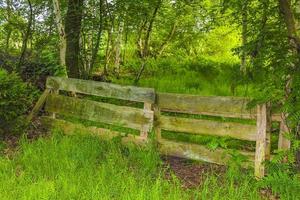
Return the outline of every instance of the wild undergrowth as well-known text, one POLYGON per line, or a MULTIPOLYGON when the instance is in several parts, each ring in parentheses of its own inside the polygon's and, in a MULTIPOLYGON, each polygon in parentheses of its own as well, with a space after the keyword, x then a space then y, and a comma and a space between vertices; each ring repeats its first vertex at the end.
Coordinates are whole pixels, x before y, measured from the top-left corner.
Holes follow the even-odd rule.
POLYGON ((26 139, 21 139, 19 148, 11 159, 1 154, 0 159, 0 196, 2 200, 11 199, 263 199, 267 197, 261 194, 262 189, 271 187, 271 191, 278 192, 285 199, 295 199, 299 185, 296 178, 293 179, 291 190, 288 184, 280 185, 280 188, 273 188, 273 178, 266 178, 264 182, 257 182, 253 177, 251 171, 243 171, 233 162, 225 174, 216 174, 212 172, 204 175, 205 179, 198 187, 189 189, 182 188, 181 181, 173 175, 171 179, 166 179, 165 173, 166 169, 163 165, 155 146, 138 147, 133 145, 125 146, 121 145, 118 138, 111 141, 102 141, 96 137, 79 135, 65 136, 60 130, 54 129, 52 135, 45 138, 41 138, 31 142, 26 139))

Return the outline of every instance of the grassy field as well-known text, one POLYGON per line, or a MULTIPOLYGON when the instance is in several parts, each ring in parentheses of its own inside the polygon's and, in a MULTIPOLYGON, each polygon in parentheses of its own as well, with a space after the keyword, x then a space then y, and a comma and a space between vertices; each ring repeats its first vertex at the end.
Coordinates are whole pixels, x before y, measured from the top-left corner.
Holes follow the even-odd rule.
MULTIPOLYGON (((33 141, 22 139, 15 153, 9 159, 4 153, 0 157, 0 199, 68 199, 191 199, 265 199, 272 190, 268 189, 270 180, 257 182, 248 171, 241 171, 233 166, 229 167, 226 173, 222 174, 209 173, 204 175, 205 179, 198 187, 187 189, 182 187, 181 180, 175 177, 165 179, 165 173, 168 169, 164 167, 161 159, 153 145, 142 148, 131 145, 125 147, 121 145, 118 138, 109 142, 90 136, 75 135, 69 136, 63 135, 60 130, 54 129, 50 135, 33 141)), ((280 194, 283 199, 297 199, 299 195, 299 188, 295 178, 294 185, 292 180, 286 185, 280 183, 279 188, 275 188, 274 192, 280 194)), ((193 163, 197 165, 202 163, 193 163)))
MULTIPOLYGON (((188 94, 193 94, 205 96, 255 96, 254 92, 253 87, 251 83, 245 84, 247 83, 238 84, 234 85, 234 92, 233 94, 232 81, 226 73, 220 73, 217 77, 212 77, 208 74, 203 73, 199 72, 191 71, 176 72, 172 73, 162 71, 158 71, 153 74, 146 75, 139 81, 138 86, 155 88, 159 92, 181 93, 188 94)), ((125 76, 118 79, 111 80, 116 83, 128 85, 133 85, 133 76, 125 76)))
MULTIPOLYGON (((253 177, 253 169, 247 170, 239 168, 239 162, 235 160, 229 163, 226 171, 222 173, 212 170, 203 174, 199 185, 191 188, 184 187, 184 182, 189 180, 184 180, 176 175, 176 171, 172 171, 171 167, 166 167, 154 144, 142 148, 134 145, 124 146, 120 144, 120 137, 110 141, 103 141, 86 133, 72 133, 73 135, 64 135, 60 129, 53 129, 47 136, 31 141, 24 138, 20 140, 19 144, 12 155, 4 153, 7 148, 4 143, 0 145, 0 200, 31 199, 137 199, 179 199, 226 199, 230 200, 251 199, 300 199, 300 183, 298 175, 290 173, 288 166, 270 165, 269 174, 265 179, 258 181, 253 177)), ((141 79, 140 86, 153 87, 162 92, 186 93, 202 95, 212 95, 231 96, 232 92, 229 84, 223 79, 210 80, 192 73, 188 74, 170 74, 166 76, 153 76, 141 79)), ((212 149, 216 147, 246 149, 254 151, 255 143, 247 143, 232 139, 207 136, 198 136, 164 131, 162 136, 171 139, 206 145, 212 149)), ((69 118, 69 121, 102 127, 137 134, 138 132, 122 128, 69 118)), ((119 105, 128 105, 141 108, 143 105, 111 99, 90 97, 84 97, 98 101, 102 101, 119 105)), ((239 85, 234 92, 236 96, 251 96, 252 91, 249 85, 239 85)), ((125 78, 113 81, 124 84, 132 84, 132 80, 125 78)), ((191 166, 202 166, 202 163, 190 162, 191 166)), ((185 116, 183 117, 202 118, 206 116, 185 116)), ((227 121, 223 118, 213 120, 227 121)), ((277 144, 277 137, 273 143, 277 144)), ((256 123, 250 121, 244 123, 256 123)))

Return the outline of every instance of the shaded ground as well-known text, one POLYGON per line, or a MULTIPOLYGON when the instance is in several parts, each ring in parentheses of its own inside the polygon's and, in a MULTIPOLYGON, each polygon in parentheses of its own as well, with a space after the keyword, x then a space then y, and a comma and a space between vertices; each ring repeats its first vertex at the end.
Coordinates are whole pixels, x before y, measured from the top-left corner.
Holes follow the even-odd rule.
MULTIPOLYGON (((164 162, 164 166, 167 170, 165 175, 166 179, 171 180, 172 173, 180 180, 183 188, 187 189, 191 189, 196 188, 202 185, 207 177, 213 174, 222 175, 226 174, 226 166, 223 166, 209 163, 199 162, 195 162, 181 158, 170 156, 163 156, 162 159, 164 162)), ((264 199, 273 200, 279 200, 280 198, 276 195, 272 194, 271 189, 265 188, 260 190, 260 194, 264 199)))
POLYGON ((207 175, 214 173, 215 174, 224 174, 226 171, 226 167, 224 166, 214 164, 204 163, 197 163, 181 158, 170 156, 163 156, 162 158, 164 162, 164 167, 166 167, 167 168, 166 173, 166 177, 167 179, 171 179, 172 174, 173 174, 180 179, 183 188, 193 188, 197 187, 203 183, 207 177, 207 175))

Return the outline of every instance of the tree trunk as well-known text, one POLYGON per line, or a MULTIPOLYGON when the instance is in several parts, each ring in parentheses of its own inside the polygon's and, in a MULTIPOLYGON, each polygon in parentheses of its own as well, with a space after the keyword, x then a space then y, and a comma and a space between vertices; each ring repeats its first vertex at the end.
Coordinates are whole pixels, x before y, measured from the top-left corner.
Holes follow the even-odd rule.
POLYGON ((79 78, 80 76, 79 63, 80 43, 80 39, 81 21, 83 13, 83 4, 84 0, 69 0, 68 3, 68 8, 67 13, 65 18, 65 22, 66 44, 66 55, 65 64, 66 62, 68 76, 72 78, 79 78))
POLYGON ((23 40, 21 52, 21 56, 20 56, 18 65, 18 69, 20 69, 20 68, 23 63, 25 55, 27 48, 27 43, 31 33, 31 29, 33 18, 33 10, 31 2, 31 0, 28 0, 29 9, 30 9, 29 17, 26 30, 23 40))
MULTIPOLYGON (((290 99, 289 98, 293 89, 293 76, 298 73, 299 73, 300 69, 299 67, 300 59, 300 38, 298 34, 297 33, 297 24, 295 21, 293 10, 291 6, 291 1, 289 0, 279 0, 280 11, 283 17, 284 21, 286 25, 288 37, 289 41, 290 41, 291 49, 297 56, 298 60, 296 62, 298 63, 294 63, 293 70, 292 74, 289 75, 290 78, 288 78, 285 91, 286 99, 290 99)), ((300 170, 300 150, 297 150, 296 155, 296 162, 299 172, 300 170)), ((295 133, 297 138, 299 139, 300 137, 298 128, 295 128, 295 133)), ((294 98, 291 103, 293 103, 293 101, 298 101, 294 98)))
POLYGON ((156 56, 157 57, 161 56, 165 49, 168 43, 169 43, 173 36, 176 30, 176 23, 177 25, 176 21, 175 21, 172 27, 172 28, 169 33, 167 37, 161 45, 156 56))
MULTIPOLYGON (((149 22, 148 25, 145 36, 143 42, 141 36, 138 37, 140 38, 139 45, 141 49, 140 54, 141 52, 141 55, 142 63, 139 71, 134 81, 135 85, 136 84, 138 83, 143 72, 145 68, 146 64, 146 60, 150 53, 149 50, 149 46, 150 38, 152 31, 154 21, 157 15, 158 11, 161 6, 162 2, 162 0, 158 0, 158 1, 155 7, 149 22)), ((143 30, 142 28, 141 31, 143 30)), ((147 23, 147 20, 146 21, 147 23)))
POLYGON ((63 21, 60 8, 59 1, 57 0, 53 0, 53 5, 54 9, 55 19, 59 36, 60 42, 60 65, 62 66, 66 66, 66 37, 64 28, 63 23, 63 21))
POLYGON ((116 71, 117 77, 118 78, 119 78, 120 68, 121 51, 121 47, 123 28, 123 22, 121 22, 123 21, 119 22, 119 26, 118 30, 117 35, 115 46, 115 61, 114 63, 116 71))
POLYGON ((291 1, 289 0, 279 0, 280 10, 284 19, 287 29, 288 35, 292 48, 296 50, 298 54, 299 56, 300 54, 300 38, 298 34, 297 33, 296 24, 292 8, 291 7, 291 1))
POLYGON ((96 39, 96 43, 92 51, 92 56, 90 65, 89 74, 89 76, 92 70, 93 70, 96 59, 98 53, 101 40, 102 33, 103 29, 103 0, 100 0, 99 5, 99 18, 100 18, 99 22, 99 26, 96 39))
MULTIPOLYGON (((10 0, 6 0, 7 8, 6 7, 7 15, 7 20, 10 24, 11 16, 11 2, 10 0)), ((8 53, 9 49, 9 43, 12 31, 10 27, 7 31, 6 41, 5 52, 8 53)))
POLYGON ((243 1, 242 10, 242 46, 243 46, 241 58, 241 64, 240 71, 244 73, 246 73, 246 55, 245 46, 247 42, 247 23, 248 19, 247 10, 248 5, 246 4, 248 3, 247 0, 245 0, 243 1))

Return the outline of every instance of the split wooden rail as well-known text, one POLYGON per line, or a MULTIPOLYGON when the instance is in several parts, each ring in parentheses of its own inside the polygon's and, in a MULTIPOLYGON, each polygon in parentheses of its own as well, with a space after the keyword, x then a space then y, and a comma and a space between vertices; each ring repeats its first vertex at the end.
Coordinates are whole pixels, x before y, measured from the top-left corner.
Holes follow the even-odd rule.
POLYGON ((268 104, 259 105, 255 108, 251 110, 247 109, 248 100, 244 98, 230 97, 206 97, 193 95, 162 93, 156 93, 154 89, 129 86, 123 86, 114 84, 76 79, 55 77, 48 77, 46 85, 46 89, 34 108, 32 112, 28 117, 29 121, 45 103, 45 110, 51 115, 42 118, 45 123, 54 124, 64 129, 66 133, 84 129, 93 134, 98 135, 104 138, 111 138, 118 135, 124 135, 123 141, 130 141, 139 143, 147 141, 148 136, 153 127, 156 135, 156 139, 159 145, 159 149, 162 154, 170 155, 220 164, 226 164, 230 159, 231 155, 227 153, 227 150, 219 148, 211 150, 204 146, 190 143, 169 140, 161 136, 161 131, 165 131, 181 132, 189 134, 220 136, 225 136, 241 140, 252 141, 256 142, 256 152, 239 151, 239 153, 246 156, 250 162, 254 162, 255 176, 259 178, 265 175, 264 161, 270 159, 270 148, 271 121, 280 121, 279 149, 285 149, 289 148, 290 143, 284 135, 287 131, 287 127, 279 115, 271 115, 271 110, 268 104), (78 124, 74 124, 65 120, 58 119, 56 115, 75 117, 79 119, 109 124, 138 130, 141 132, 139 136, 124 134, 106 129, 95 127, 88 127, 78 124), (246 124, 235 122, 226 122, 164 115, 167 113, 181 113, 197 115, 214 116, 227 118, 256 119, 256 125, 246 124), (143 103, 143 108, 124 106, 90 100, 83 98, 75 98, 76 94, 105 97, 143 103), (62 91, 71 92, 71 96, 62 95, 62 91))

